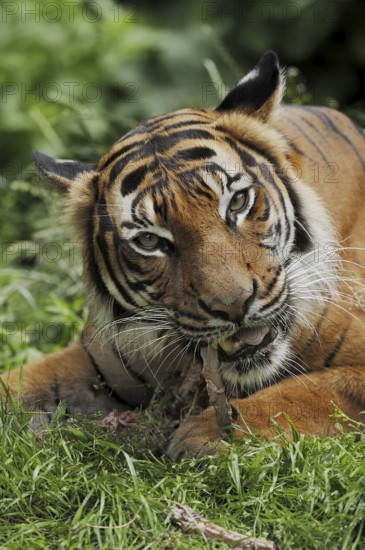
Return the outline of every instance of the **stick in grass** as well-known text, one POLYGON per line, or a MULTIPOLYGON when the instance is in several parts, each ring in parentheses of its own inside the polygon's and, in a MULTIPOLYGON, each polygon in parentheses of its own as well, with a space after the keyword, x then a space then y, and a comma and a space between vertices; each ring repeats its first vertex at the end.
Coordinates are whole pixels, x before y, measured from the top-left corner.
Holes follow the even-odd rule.
POLYGON ((219 370, 218 349, 211 346, 201 349, 201 355, 203 362, 203 373, 206 383, 209 400, 215 411, 218 426, 222 430, 228 427, 232 424, 232 408, 225 394, 225 387, 219 370))
MULTIPOLYGON (((205 539, 209 538, 227 543, 233 549, 260 550, 281 550, 280 546, 271 541, 255 538, 245 538, 240 533, 225 529, 214 523, 210 522, 187 505, 179 504, 173 508, 171 513, 173 521, 182 528, 185 533, 200 533, 205 539)), ((165 511, 165 515, 168 515, 169 511, 165 511)))

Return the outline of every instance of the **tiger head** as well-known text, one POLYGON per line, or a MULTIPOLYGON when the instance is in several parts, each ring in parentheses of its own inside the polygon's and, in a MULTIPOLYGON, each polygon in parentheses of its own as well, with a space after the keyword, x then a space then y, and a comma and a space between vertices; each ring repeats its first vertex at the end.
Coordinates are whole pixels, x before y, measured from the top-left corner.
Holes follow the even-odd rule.
MULTIPOLYGON (((279 372, 289 353, 294 327, 300 324, 316 301, 304 305, 296 289, 297 281, 304 277, 320 280, 313 295, 319 299, 324 291, 323 281, 333 281, 333 265, 314 258, 315 248, 334 239, 330 221, 316 194, 293 173, 289 160, 290 145, 272 122, 280 113, 283 78, 276 55, 268 51, 259 62, 229 93, 217 109, 184 109, 146 120, 115 143, 96 165, 54 159, 37 152, 33 153, 36 163, 46 175, 68 191, 69 218, 76 228, 83 249, 84 263, 92 321, 100 327, 106 324, 120 336, 121 322, 136 323, 143 342, 153 333, 157 347, 156 334, 172 336, 181 349, 196 352, 203 346, 214 346, 218 348, 222 374, 227 381, 245 386, 259 385, 279 372)), ((127 340, 119 340, 121 353, 127 340)))

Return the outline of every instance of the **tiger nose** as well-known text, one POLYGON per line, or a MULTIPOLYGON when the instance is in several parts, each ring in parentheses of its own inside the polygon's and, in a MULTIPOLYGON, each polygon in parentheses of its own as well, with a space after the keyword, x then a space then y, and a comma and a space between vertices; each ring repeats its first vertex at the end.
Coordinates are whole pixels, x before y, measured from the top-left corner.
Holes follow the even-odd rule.
POLYGON ((200 304, 203 309, 211 315, 226 320, 228 320, 234 323, 240 323, 248 310, 249 305, 254 299, 256 292, 256 285, 253 285, 253 289, 250 291, 244 290, 234 299, 228 302, 223 302, 219 300, 214 300, 210 303, 205 302, 204 300, 200 300, 200 304))

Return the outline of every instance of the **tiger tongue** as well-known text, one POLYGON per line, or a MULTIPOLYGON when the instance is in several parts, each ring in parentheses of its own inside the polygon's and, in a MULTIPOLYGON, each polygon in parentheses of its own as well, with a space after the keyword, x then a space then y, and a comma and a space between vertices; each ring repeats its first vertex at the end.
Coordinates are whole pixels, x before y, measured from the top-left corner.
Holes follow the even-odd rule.
POLYGON ((223 341, 219 342, 220 347, 227 353, 231 353, 236 351, 246 345, 258 346, 263 340, 270 330, 269 326, 262 326, 264 327, 248 328, 242 328, 240 329, 230 337, 223 341))

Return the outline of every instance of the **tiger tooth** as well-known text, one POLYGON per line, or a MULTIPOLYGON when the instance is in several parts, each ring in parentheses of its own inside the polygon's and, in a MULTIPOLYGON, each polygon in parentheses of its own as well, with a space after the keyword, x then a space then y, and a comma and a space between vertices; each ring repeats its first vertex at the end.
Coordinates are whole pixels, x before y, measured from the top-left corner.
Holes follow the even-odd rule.
POLYGON ((232 347, 235 352, 236 351, 240 349, 241 349, 242 345, 242 343, 238 340, 234 341, 233 340, 232 347))
POLYGON ((228 339, 220 342, 219 343, 220 346, 225 352, 230 353, 235 349, 234 343, 228 339))

